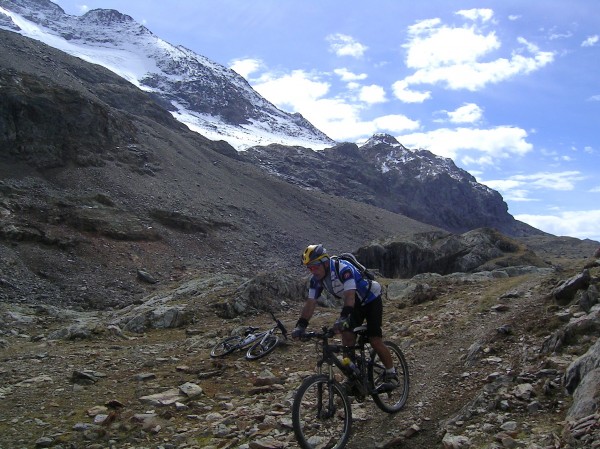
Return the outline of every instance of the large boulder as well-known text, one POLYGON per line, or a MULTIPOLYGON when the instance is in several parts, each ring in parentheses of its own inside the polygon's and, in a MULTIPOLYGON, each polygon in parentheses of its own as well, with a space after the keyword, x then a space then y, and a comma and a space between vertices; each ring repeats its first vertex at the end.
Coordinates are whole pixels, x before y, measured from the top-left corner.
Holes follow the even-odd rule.
POLYGON ((441 232, 432 232, 416 234, 409 239, 374 244, 358 249, 356 255, 360 262, 369 267, 377 270, 384 276, 390 278, 408 278, 420 273, 430 272, 445 275, 458 272, 469 272, 490 271, 511 266, 526 266, 547 267, 548 265, 523 245, 490 228, 481 228, 458 235, 441 232))
POLYGON ((585 377, 591 372, 599 368, 600 368, 600 339, 598 339, 595 344, 591 346, 585 354, 574 361, 568 368, 565 374, 565 386, 568 392, 573 394, 585 377))
POLYGON ((569 393, 573 394, 573 402, 567 414, 567 421, 573 422, 600 411, 600 339, 598 339, 595 344, 591 346, 587 352, 572 363, 568 368, 565 374, 565 385, 569 393))
POLYGON ((560 282, 552 291, 552 296, 557 303, 561 305, 567 305, 573 300, 578 290, 584 290, 588 288, 591 278, 589 270, 585 269, 580 273, 566 280, 560 282))
POLYGON ((290 303, 301 302, 307 297, 308 287, 307 278, 298 276, 285 271, 260 273, 256 276, 242 283, 233 296, 222 302, 214 304, 217 315, 223 318, 232 318, 239 315, 246 315, 254 313, 258 310, 267 311, 279 310, 288 307, 290 303))

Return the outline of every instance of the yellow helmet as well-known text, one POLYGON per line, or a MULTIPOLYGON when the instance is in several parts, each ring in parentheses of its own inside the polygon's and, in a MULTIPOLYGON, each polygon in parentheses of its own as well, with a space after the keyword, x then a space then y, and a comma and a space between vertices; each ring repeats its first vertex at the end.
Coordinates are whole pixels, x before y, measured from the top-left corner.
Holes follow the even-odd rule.
POLYGON ((302 265, 308 265, 313 264, 317 262, 321 262, 329 258, 327 251, 321 244, 317 244, 313 245, 309 245, 304 251, 302 258, 302 265))

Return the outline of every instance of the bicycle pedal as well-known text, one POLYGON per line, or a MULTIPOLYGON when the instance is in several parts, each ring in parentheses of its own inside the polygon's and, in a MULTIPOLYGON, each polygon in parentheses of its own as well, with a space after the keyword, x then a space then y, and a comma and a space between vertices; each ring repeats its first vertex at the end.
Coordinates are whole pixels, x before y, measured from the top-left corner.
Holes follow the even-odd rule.
POLYGON ((388 393, 396 389, 397 388, 393 385, 389 384, 382 384, 376 388, 376 393, 388 393))
POLYGON ((352 396, 357 403, 361 403, 365 402, 366 398, 366 396, 359 393, 356 394, 352 396))

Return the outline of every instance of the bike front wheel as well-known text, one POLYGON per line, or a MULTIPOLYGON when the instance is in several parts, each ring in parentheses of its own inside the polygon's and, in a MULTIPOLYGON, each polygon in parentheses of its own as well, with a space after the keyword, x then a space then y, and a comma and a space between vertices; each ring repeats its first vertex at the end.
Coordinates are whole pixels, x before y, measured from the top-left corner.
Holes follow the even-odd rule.
POLYGON ((371 358, 372 362, 369 366, 368 375, 369 381, 373 389, 372 397, 376 405, 382 410, 388 413, 395 413, 403 408, 408 398, 409 390, 409 376, 408 365, 404 355, 398 346, 392 342, 386 341, 385 344, 391 354, 393 362, 398 378, 398 386, 392 389, 387 388, 384 381, 385 371, 385 367, 381 360, 374 350, 371 351, 371 358))
POLYGON ((246 354, 246 358, 249 360, 254 360, 262 357, 268 354, 274 350, 279 342, 279 336, 271 334, 266 336, 262 339, 257 342, 249 348, 246 354))
POLYGON ((350 436, 352 418, 350 402, 342 386, 338 383, 329 379, 326 375, 318 374, 306 378, 295 394, 292 411, 292 420, 295 436, 301 448, 306 449, 341 449, 345 447, 350 436))
POLYGON ((212 349, 210 353, 211 357, 215 358, 224 356, 232 352, 241 346, 243 339, 241 336, 233 336, 226 338, 215 345, 212 349))

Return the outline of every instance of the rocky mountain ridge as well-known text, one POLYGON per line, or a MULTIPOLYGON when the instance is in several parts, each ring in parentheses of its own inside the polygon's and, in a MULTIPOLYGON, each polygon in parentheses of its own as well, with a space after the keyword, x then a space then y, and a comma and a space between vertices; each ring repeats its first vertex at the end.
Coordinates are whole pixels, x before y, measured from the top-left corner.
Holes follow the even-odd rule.
POLYGON ((184 47, 173 45, 161 39, 129 16, 114 10, 94 9, 81 16, 69 16, 56 4, 48 0, 0 0, 0 7, 0 27, 46 42, 59 49, 90 62, 103 65, 149 93, 159 104, 192 129, 214 140, 224 139, 237 147, 269 141, 293 144, 303 144, 318 147, 331 146, 334 142, 299 114, 290 114, 280 110, 261 96, 237 73, 184 47))
POLYGON ((288 182, 302 187, 356 200, 411 217, 417 220, 452 232, 461 233, 481 227, 491 227, 513 236, 539 235, 544 233, 516 219, 508 213, 508 207, 499 193, 477 182, 473 176, 456 166, 451 159, 439 157, 426 150, 411 150, 406 148, 390 135, 379 134, 374 136, 361 146, 351 143, 344 143, 316 152, 306 148, 275 145, 252 147, 237 156, 256 165, 288 182))

